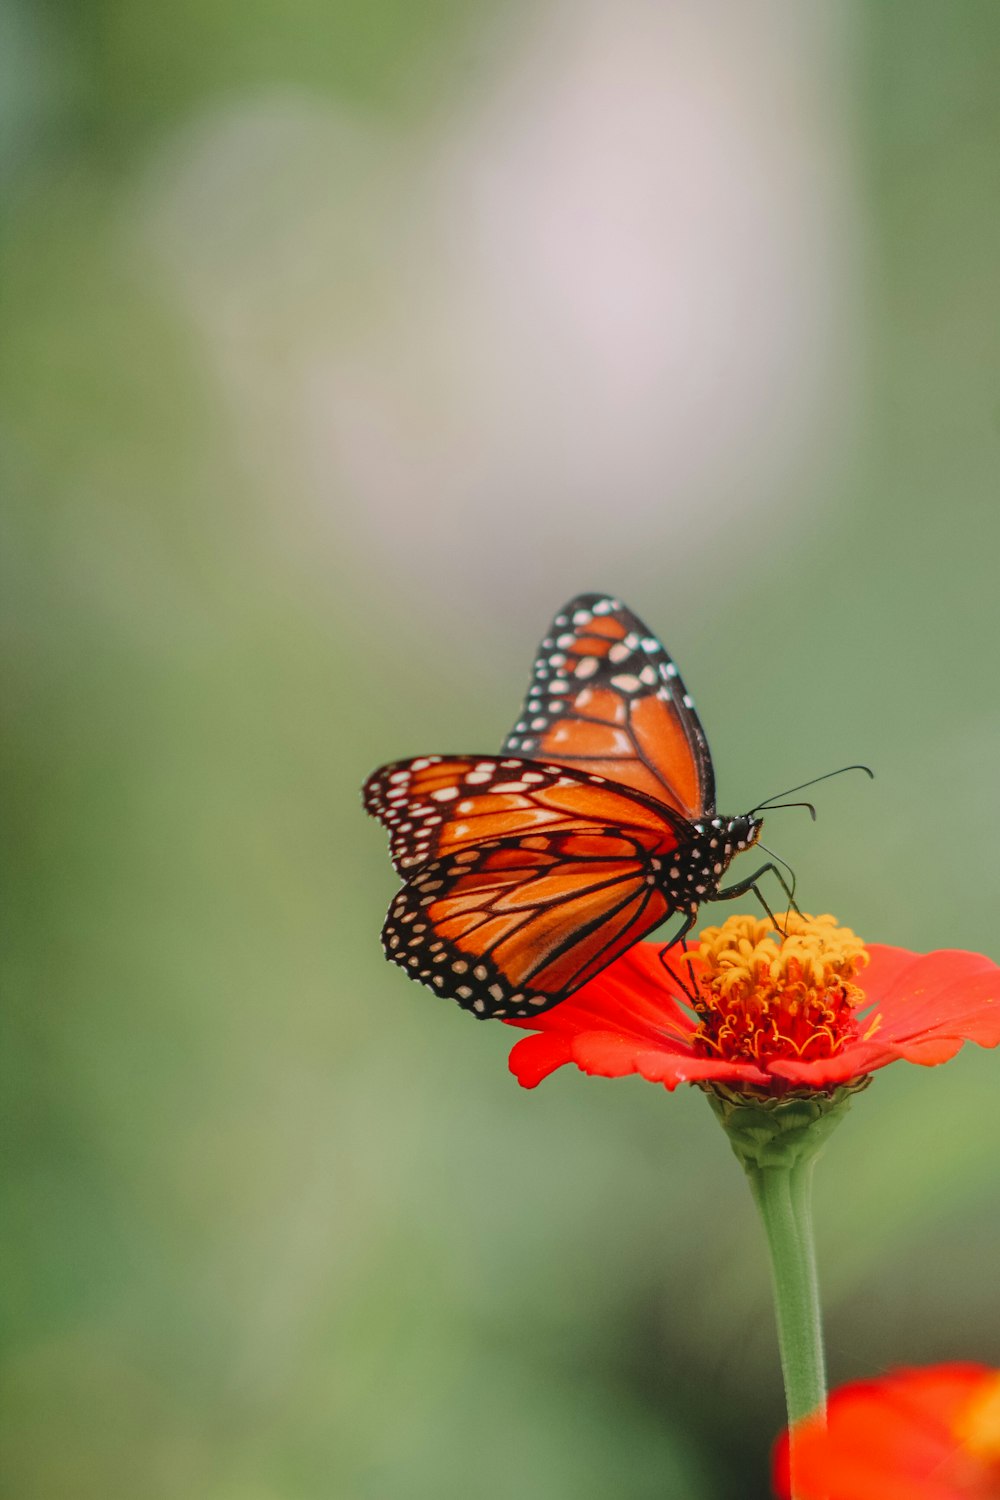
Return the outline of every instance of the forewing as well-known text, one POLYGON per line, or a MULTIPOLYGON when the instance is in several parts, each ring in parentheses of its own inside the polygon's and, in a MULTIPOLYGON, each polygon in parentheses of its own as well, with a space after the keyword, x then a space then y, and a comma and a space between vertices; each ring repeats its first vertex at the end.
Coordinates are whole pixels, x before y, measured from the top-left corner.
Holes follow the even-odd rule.
POLYGON ((393 901, 382 934, 386 955, 409 974, 483 1019, 538 1015, 568 996, 668 916, 670 908, 655 882, 644 844, 624 834, 595 828, 570 832, 548 829, 517 839, 504 839, 468 847, 420 866, 393 901))
POLYGON ((519 758, 431 756, 393 763, 377 770, 364 785, 363 796, 366 809, 389 829, 391 857, 398 871, 404 875, 427 862, 481 844, 542 832, 548 833, 590 830, 597 826, 624 830, 643 848, 667 853, 687 837, 687 824, 676 813, 588 771, 519 758))
POLYGON ((585 593, 572 600, 556 616, 539 649, 525 706, 502 751, 531 756, 605 776, 666 804, 690 821, 715 811, 714 773, 707 741, 691 699, 669 654, 641 620, 612 596, 585 593))

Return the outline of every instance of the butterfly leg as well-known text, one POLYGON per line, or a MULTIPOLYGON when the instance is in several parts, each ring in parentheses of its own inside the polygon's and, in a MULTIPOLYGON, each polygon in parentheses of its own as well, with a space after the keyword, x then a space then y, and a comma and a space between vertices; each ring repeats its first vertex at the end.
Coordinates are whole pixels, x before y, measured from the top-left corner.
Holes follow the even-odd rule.
POLYGON ((794 893, 789 887, 779 868, 772 862, 768 862, 747 878, 719 891, 713 899, 718 900, 732 899, 752 891, 773 924, 776 932, 783 933, 782 929, 770 907, 761 893, 757 883, 764 874, 772 873, 778 881, 791 907, 798 911, 794 901, 794 893))
POLYGON ((666 960, 666 954, 679 943, 686 955, 688 949, 687 935, 696 921, 697 912, 686 913, 682 925, 670 940, 658 951, 658 958, 665 971, 683 992, 692 1005, 697 1007, 698 997, 696 989, 681 976, 666 960))
POLYGON ((797 887, 797 877, 792 867, 772 850, 765 845, 759 843, 758 847, 786 870, 791 878, 791 889, 782 882, 790 909, 801 915, 800 909, 795 898, 795 894, 797 887))
POLYGON ((680 942, 686 952, 687 945, 686 940, 687 934, 692 928, 697 918, 697 912, 686 912, 682 924, 660 951, 661 956, 680 942))

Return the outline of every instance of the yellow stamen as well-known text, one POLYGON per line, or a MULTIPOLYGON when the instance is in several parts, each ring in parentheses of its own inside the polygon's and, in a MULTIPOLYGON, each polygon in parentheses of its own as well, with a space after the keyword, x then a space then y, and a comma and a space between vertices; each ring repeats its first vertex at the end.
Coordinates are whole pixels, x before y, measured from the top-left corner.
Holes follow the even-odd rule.
POLYGON ((815 917, 791 911, 777 918, 777 932, 769 919, 743 915, 732 916, 720 926, 703 930, 698 948, 690 957, 700 960, 699 1043, 710 1054, 760 1063, 776 1057, 807 1059, 832 1056, 859 1034, 854 1012, 864 997, 853 979, 869 958, 861 940, 829 914, 815 917))
POLYGON ((830 913, 815 917, 791 911, 777 917, 781 932, 776 934, 770 919, 744 915, 731 916, 720 926, 703 929, 697 952, 713 979, 717 977, 726 989, 737 983, 768 983, 781 985, 804 981, 818 987, 840 980, 851 980, 869 960, 863 943, 850 928, 840 927, 830 913))

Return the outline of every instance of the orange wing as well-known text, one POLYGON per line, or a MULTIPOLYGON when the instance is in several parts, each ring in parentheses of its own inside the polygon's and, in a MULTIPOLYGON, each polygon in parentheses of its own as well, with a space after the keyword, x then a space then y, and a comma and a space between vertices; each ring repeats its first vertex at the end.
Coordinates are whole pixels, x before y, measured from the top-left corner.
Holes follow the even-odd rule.
POLYGON ((432 860, 483 844, 538 833, 591 831, 596 827, 624 831, 639 845, 651 852, 668 853, 691 836, 687 823, 669 808, 586 771, 521 758, 429 756, 385 765, 370 776, 363 790, 365 808, 390 830, 390 853, 398 872, 406 874, 432 860))
POLYGON ((586 593, 572 600, 555 618, 536 659, 532 681, 522 715, 503 745, 503 752, 533 757, 605 776, 626 787, 658 800, 691 821, 715 812, 714 772, 707 741, 690 697, 671 658, 648 628, 615 598, 586 593))
POLYGON ((547 828, 523 837, 475 844, 421 866, 393 901, 382 934, 386 955, 411 975, 483 1019, 536 1015, 568 996, 669 915, 670 908, 655 882, 645 844, 620 832, 598 828, 568 832, 547 828))

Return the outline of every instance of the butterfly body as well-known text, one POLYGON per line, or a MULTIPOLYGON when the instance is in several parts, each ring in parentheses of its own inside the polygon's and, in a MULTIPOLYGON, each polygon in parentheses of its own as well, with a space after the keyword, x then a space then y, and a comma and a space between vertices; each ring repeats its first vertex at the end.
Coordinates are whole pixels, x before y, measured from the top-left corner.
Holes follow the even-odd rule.
POLYGON ((756 842, 762 821, 751 814, 726 818, 715 812, 713 768, 705 736, 673 662, 639 619, 608 595, 581 595, 560 611, 540 648, 524 710, 497 756, 429 756, 393 763, 376 770, 364 787, 365 807, 389 829, 391 856, 405 883, 390 907, 382 935, 386 955, 406 972, 479 1016, 506 1019, 539 1013, 565 998, 669 916, 680 912, 688 927, 701 903, 720 897, 720 882, 733 857, 756 842))

